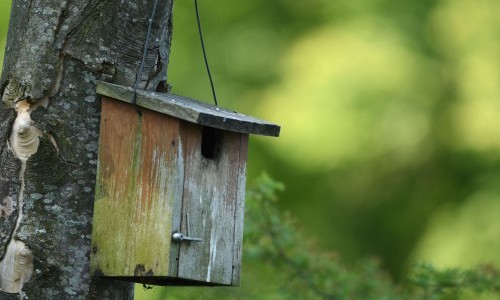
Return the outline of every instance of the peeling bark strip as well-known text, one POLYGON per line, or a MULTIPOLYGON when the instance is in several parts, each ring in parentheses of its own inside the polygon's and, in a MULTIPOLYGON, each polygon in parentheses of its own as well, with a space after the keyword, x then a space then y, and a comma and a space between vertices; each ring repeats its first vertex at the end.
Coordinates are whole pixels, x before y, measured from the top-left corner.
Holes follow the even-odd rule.
POLYGON ((20 298, 22 299, 22 288, 25 283, 28 282, 31 277, 33 270, 33 253, 23 242, 14 240, 8 245, 6 254, 0 265, 0 271, 1 275, 0 286, 0 290, 10 293, 15 293, 20 294, 20 298))
MULTIPOLYGON (((11 299, 14 293, 22 292, 22 299, 133 299, 133 285, 126 283, 107 281, 93 281, 89 273, 89 262, 91 227, 97 157, 100 102, 96 100, 94 80, 99 79, 129 86, 135 81, 137 69, 142 57, 142 49, 153 0, 132 1, 112 0, 105 1, 95 0, 13 0, 3 71, 0 80, 0 94, 3 100, 0 106, 0 299, 11 299)), ((172 0, 160 1, 153 29, 140 88, 155 90, 157 86, 165 86, 170 45, 172 0)))
POLYGON ((30 115, 30 105, 25 99, 16 103, 15 107, 17 114, 11 133, 9 141, 11 149, 19 160, 21 160, 24 164, 38 149, 42 133, 39 129, 35 127, 30 115))
MULTIPOLYGON (((22 289, 24 285, 31 277, 33 270, 33 253, 24 243, 15 239, 16 232, 22 219, 24 194, 25 185, 24 176, 27 161, 38 149, 41 132, 34 126, 30 116, 30 105, 26 100, 10 99, 10 93, 4 93, 2 103, 9 103, 9 101, 19 101, 9 107, 14 105, 17 115, 11 130, 9 141, 10 149, 21 162, 21 166, 18 177, 20 181, 20 188, 17 199, 17 205, 18 209, 14 228, 9 239, 5 255, 0 262, 0 290, 10 293, 18 293, 20 299, 24 299, 22 289)), ((8 91, 12 90, 8 85, 5 90, 8 91)))

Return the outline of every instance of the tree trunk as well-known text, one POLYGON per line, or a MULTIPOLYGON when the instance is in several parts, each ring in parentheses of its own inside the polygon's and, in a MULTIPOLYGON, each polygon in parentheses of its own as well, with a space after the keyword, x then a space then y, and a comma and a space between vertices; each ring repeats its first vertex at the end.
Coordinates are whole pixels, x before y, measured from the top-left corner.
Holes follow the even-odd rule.
MULTIPOLYGON (((133 86, 143 52, 143 45, 154 0, 133 1, 113 0, 13 0, 3 71, 0 80, 2 100, 0 107, 0 299, 133 299, 133 284, 92 278, 89 274, 89 258, 99 130, 100 100, 96 97, 94 80, 98 79, 128 86, 133 86)), ((166 70, 169 56, 173 0, 160 1, 154 21, 144 70, 139 87, 151 90, 163 90, 166 86, 166 70)))

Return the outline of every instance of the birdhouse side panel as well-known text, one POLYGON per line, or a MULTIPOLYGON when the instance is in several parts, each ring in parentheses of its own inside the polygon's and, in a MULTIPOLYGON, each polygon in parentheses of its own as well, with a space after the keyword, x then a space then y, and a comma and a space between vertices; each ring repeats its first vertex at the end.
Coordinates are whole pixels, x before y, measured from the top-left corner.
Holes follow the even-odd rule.
POLYGON ((241 134, 233 132, 218 130, 207 135, 203 131, 205 127, 187 123, 182 126, 183 135, 187 135, 185 181, 182 210, 181 231, 197 238, 201 238, 203 242, 181 243, 180 248, 178 277, 216 284, 232 285, 233 281, 233 275, 235 252, 235 234, 241 234, 235 232, 235 218, 241 214, 241 183, 240 179, 242 162, 240 158, 241 154, 241 134), (203 150, 204 146, 213 150, 203 150), (213 139, 207 143, 206 139, 213 139))
POLYGON ((232 286, 239 286, 241 282, 242 256, 243 246, 244 219, 245 203, 246 181, 247 170, 248 146, 249 134, 240 134, 240 150, 239 155, 237 193, 235 211, 235 223, 234 242, 233 265, 233 269, 232 286))
POLYGON ((94 216, 91 262, 92 273, 110 276, 169 276, 170 248, 173 217, 172 212, 176 198, 180 203, 182 196, 182 184, 184 173, 182 146, 179 139, 179 120, 143 108, 141 116, 132 105, 103 97, 102 107, 98 172, 94 216))

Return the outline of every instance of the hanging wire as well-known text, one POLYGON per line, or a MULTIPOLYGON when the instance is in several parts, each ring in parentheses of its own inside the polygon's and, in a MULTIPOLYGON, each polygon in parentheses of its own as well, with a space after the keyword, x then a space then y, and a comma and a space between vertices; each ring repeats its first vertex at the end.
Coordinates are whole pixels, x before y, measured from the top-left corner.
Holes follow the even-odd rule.
POLYGON ((206 52, 202 31, 201 23, 199 13, 198 5, 198 1, 194 0, 196 14, 199 33, 204 59, 207 71, 211 86, 214 101, 216 106, 218 106, 217 98, 214 84, 209 65, 206 52))
POLYGON ((136 76, 136 80, 134 84, 134 91, 132 100, 132 104, 136 105, 137 95, 137 90, 141 75, 142 75, 149 45, 150 36, 151 34, 152 26, 156 13, 157 8, 158 0, 155 0, 152 11, 151 16, 148 21, 149 21, 147 33, 143 49, 143 55, 139 69, 136 76))
MULTIPOLYGON (((137 90, 140 80, 140 78, 143 72, 148 49, 151 32, 153 21, 155 17, 157 8, 158 0, 155 0, 152 11, 149 21, 147 33, 143 49, 143 55, 139 69, 139 70, 136 76, 136 80, 134 84, 134 91, 132 100, 132 104, 136 105, 137 97, 137 90)), ((200 18, 198 6, 198 1, 194 0, 198 28, 203 55, 207 71, 211 86, 214 101, 216 106, 218 106, 218 103, 214 84, 209 65, 204 42, 201 23, 200 18)))
POLYGON ((236 98, 233 81, 233 74, 228 53, 228 48, 227 35, 225 31, 223 28, 224 26, 222 21, 223 17, 222 6, 220 2, 224 0, 215 0, 218 16, 217 20, 218 22, 218 30, 220 34, 222 40, 222 44, 224 51, 224 56, 225 58, 224 63, 225 69, 229 78, 229 82, 228 80, 230 90, 233 97, 234 98, 236 98))

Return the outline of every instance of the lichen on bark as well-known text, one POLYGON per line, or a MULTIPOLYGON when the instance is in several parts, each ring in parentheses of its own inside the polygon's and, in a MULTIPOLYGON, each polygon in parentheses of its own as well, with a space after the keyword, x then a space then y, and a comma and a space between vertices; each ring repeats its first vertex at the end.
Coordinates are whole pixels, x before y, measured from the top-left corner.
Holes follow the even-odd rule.
MULTIPOLYGON (((99 79, 130 86, 135 81, 153 1, 149 0, 124 1, 118 0, 101 1, 97 0, 66 1, 54 0, 13 0, 3 71, 0 80, 1 96, 9 85, 17 84, 21 87, 13 102, 26 101, 30 106, 29 114, 34 126, 40 132, 38 150, 27 159, 22 184, 19 176, 22 164, 8 144, 16 116, 15 107, 7 103, 0 104, 0 259, 4 256, 6 245, 13 239, 24 242, 33 254, 33 274, 30 281, 24 284, 23 291, 27 299, 133 299, 132 284, 91 278, 89 274, 89 257, 96 168, 97 161, 100 102, 95 93, 94 80, 99 79), (17 205, 20 195, 24 195, 23 207, 17 205), (19 214, 19 228, 13 232, 19 214)), ((144 72, 141 76, 141 88, 154 89, 166 82, 166 70, 170 50, 172 8, 173 0, 160 1, 154 24, 144 72)), ((0 290, 0 298, 7 297, 0 290)))
POLYGON ((17 199, 19 192, 20 184, 18 176, 21 167, 21 163, 9 148, 8 143, 11 127, 12 124, 15 118, 15 111, 2 105, 0 107, 0 204, 2 208, 0 215, 0 258, 4 257, 5 251, 15 226, 18 212, 17 199))

